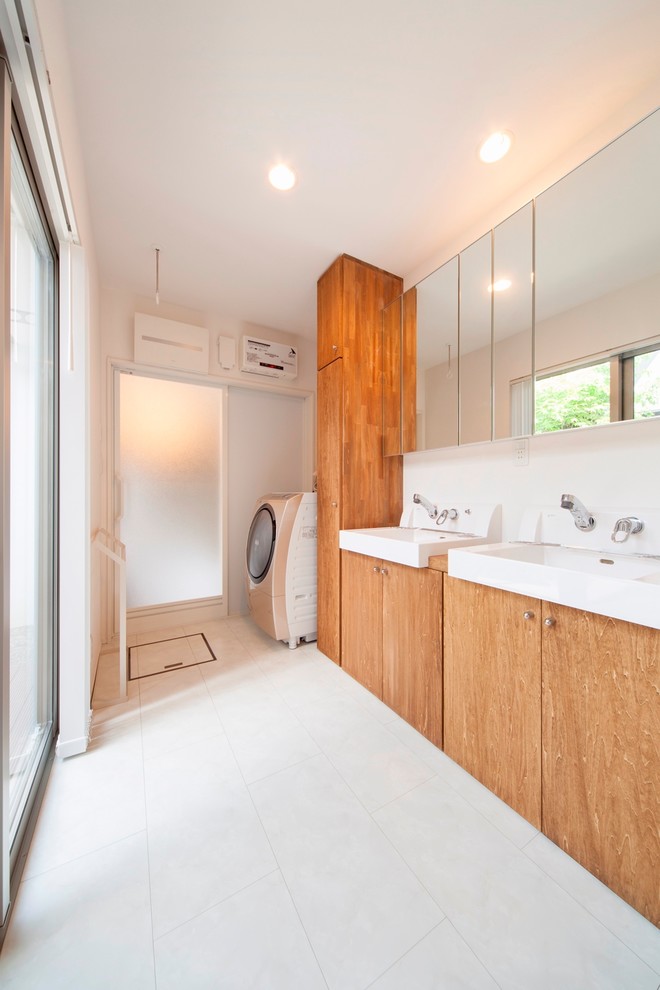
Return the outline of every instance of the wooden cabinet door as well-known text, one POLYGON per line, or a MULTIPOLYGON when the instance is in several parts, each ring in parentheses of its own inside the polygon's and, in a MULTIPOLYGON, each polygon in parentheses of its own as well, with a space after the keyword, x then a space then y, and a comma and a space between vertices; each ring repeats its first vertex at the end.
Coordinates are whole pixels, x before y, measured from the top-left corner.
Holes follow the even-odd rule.
POLYGON ((382 566, 383 622, 382 636, 383 648, 383 701, 404 719, 438 747, 442 748, 442 586, 443 574, 438 571, 414 568, 384 561, 382 566))
POLYGON ((383 581, 381 573, 382 561, 372 557, 341 550, 342 588, 341 630, 342 634, 342 668, 378 697, 382 698, 382 587, 383 581))
POLYGON ((317 285, 317 368, 321 369, 343 354, 344 292, 344 260, 341 256, 333 264, 319 279, 317 285))
POLYGON ((352 301, 345 314, 343 346, 344 364, 344 418, 343 489, 343 528, 361 528, 398 524, 402 509, 402 456, 383 457, 383 357, 382 310, 400 294, 403 285, 400 278, 345 256, 344 260, 344 291, 352 301))
POLYGON ((660 842, 657 829, 660 822, 660 704, 660 631, 552 604, 544 603, 544 618, 552 622, 543 628, 543 830, 553 841, 657 925, 660 921, 660 842))
POLYGON ((343 376, 342 361, 338 360, 321 370, 317 377, 317 462, 318 494, 317 498, 318 572, 317 600, 318 604, 318 648, 336 663, 340 664, 340 565, 339 532, 341 524, 341 469, 343 438, 343 376))
POLYGON ((444 596, 444 751, 536 827, 541 828, 541 601, 454 578, 446 577, 444 596))

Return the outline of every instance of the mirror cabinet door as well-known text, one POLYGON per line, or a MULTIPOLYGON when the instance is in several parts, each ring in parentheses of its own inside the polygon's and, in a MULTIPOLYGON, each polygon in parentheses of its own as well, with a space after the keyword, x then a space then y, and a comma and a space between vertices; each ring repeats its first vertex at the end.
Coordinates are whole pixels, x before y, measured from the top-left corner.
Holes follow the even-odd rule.
POLYGON ((493 367, 494 439, 522 436, 531 433, 533 331, 533 205, 529 203, 493 229, 493 367))
POLYGON ((414 397, 415 421, 415 437, 408 431, 407 438, 409 443, 415 442, 415 446, 404 446, 404 450, 424 450, 456 445, 458 440, 458 259, 455 257, 417 284, 415 301, 417 336, 416 373, 415 380, 404 379, 404 408, 411 405, 414 397))
POLYGON ((404 294, 384 313, 384 421, 386 453, 397 453, 470 443, 660 415, 660 144, 660 109, 649 116, 404 294))
POLYGON ((492 235, 489 231, 460 254, 459 349, 460 384, 459 395, 459 444, 491 440, 492 435, 492 294, 489 290, 492 280, 492 235))
POLYGON ((656 111, 536 198, 536 246, 535 429, 537 433, 606 423, 623 418, 642 418, 660 414, 660 195, 658 187, 660 172, 660 111, 656 111))
POLYGON ((382 343, 383 365, 382 369, 383 395, 383 456, 399 455, 402 451, 402 377, 406 371, 402 356, 402 297, 399 297, 382 310, 382 343))
POLYGON ((417 362, 418 348, 417 313, 417 287, 412 287, 403 294, 402 330, 402 419, 401 428, 403 453, 423 449, 423 437, 418 437, 417 422, 417 386, 419 371, 417 362))

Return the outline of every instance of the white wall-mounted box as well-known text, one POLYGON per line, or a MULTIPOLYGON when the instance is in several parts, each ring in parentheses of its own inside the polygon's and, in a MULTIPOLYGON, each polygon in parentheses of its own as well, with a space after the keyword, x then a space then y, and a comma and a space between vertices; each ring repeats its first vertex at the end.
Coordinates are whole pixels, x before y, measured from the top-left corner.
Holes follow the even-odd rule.
POLYGON ((249 336, 243 336, 241 350, 241 371, 273 378, 292 380, 297 377, 297 348, 288 344, 276 343, 249 336))
POLYGON ((136 313, 134 323, 134 362, 140 364, 208 374, 209 368, 209 333, 207 329, 144 314, 136 313))

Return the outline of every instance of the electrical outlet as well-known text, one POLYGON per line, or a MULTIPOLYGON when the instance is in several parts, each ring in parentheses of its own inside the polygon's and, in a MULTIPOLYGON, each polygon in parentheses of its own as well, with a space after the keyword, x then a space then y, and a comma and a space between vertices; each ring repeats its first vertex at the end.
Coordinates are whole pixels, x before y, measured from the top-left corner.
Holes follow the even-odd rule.
POLYGON ((528 438, 521 438, 515 441, 513 460, 514 458, 514 464, 518 466, 526 466, 529 462, 528 438))

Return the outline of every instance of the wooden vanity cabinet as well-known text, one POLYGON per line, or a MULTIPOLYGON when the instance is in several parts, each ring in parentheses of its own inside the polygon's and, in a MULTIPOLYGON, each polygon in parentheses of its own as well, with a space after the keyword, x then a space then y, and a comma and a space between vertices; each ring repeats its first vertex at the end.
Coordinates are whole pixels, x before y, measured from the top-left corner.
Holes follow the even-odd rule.
POLYGON ((442 701, 442 651, 443 573, 427 568, 415 568, 383 562, 383 626, 382 631, 383 701, 406 721, 439 748, 443 746, 442 701))
POLYGON ((383 593, 382 560, 349 551, 341 551, 342 589, 341 627, 342 643, 342 668, 377 697, 382 699, 382 609, 383 593))
POLYGON ((437 570, 413 568, 349 551, 342 551, 342 664, 345 670, 437 746, 442 747, 442 590, 443 574, 437 570))
POLYGON ((660 921, 660 837, 658 832, 660 789, 660 631, 446 576, 444 600, 444 748, 446 753, 657 926, 660 921))
POLYGON ((400 295, 402 288, 401 278, 343 254, 320 278, 318 284, 317 472, 318 486, 318 648, 337 663, 341 662, 341 612, 339 530, 398 524, 402 509, 402 457, 383 457, 383 419, 382 396, 383 354, 382 309, 400 295))
POLYGON ((656 925, 660 923, 659 755, 660 737, 660 631, 557 605, 545 603, 542 639, 543 665, 543 830, 547 836, 656 925))
POLYGON ((541 828, 541 601, 447 576, 445 580, 444 609, 444 749, 449 756, 535 826, 541 828))

